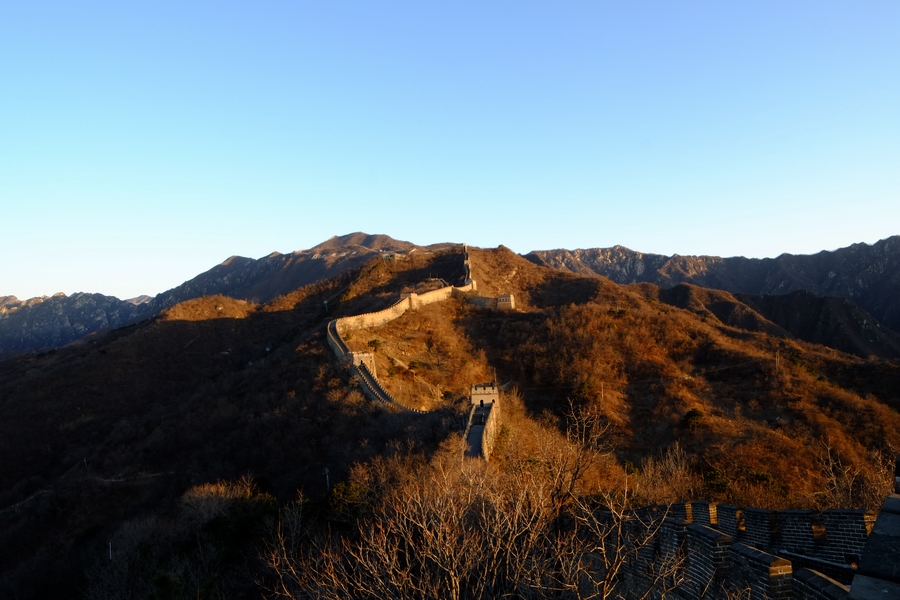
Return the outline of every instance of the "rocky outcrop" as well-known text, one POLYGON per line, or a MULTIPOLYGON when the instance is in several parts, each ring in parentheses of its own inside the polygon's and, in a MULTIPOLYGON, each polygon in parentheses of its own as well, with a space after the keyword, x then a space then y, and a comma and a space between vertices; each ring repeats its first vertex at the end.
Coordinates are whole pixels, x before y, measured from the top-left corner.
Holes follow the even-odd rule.
POLYGON ((0 353, 51 348, 65 345, 86 335, 111 328, 115 328, 138 321, 150 315, 148 304, 138 305, 100 294, 75 293, 69 296, 60 293, 50 297, 33 298, 22 302, 10 300, 15 297, 5 297, 0 305, 0 353))
POLYGON ((832 296, 852 300, 881 323, 896 332, 900 330, 900 236, 894 236, 870 245, 862 243, 833 251, 825 251, 812 255, 783 254, 773 259, 753 259, 741 257, 724 258, 711 256, 666 256, 636 252, 621 246, 580 250, 552 250, 531 252, 525 257, 535 263, 577 273, 601 275, 619 283, 648 282, 667 288, 686 283, 738 293, 757 295, 782 295, 803 289, 818 296, 832 296))

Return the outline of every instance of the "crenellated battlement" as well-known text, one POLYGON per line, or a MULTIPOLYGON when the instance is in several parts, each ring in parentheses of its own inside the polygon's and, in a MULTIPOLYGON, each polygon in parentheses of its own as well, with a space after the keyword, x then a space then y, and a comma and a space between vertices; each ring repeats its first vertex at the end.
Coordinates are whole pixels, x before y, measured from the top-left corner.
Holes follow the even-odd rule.
POLYGON ((646 561, 662 560, 668 557, 679 556, 684 560, 685 582, 675 594, 683 598, 725 599, 740 593, 750 594, 741 597, 798 600, 900 597, 900 578, 900 495, 888 497, 881 512, 839 509, 822 511, 792 510, 775 511, 706 502, 693 502, 646 507, 634 512, 636 518, 644 522, 662 518, 653 550, 656 556, 641 556, 646 561), (878 593, 866 591, 878 587, 878 593))
POLYGON ((470 385, 470 410, 464 437, 467 443, 466 456, 473 457, 479 457, 488 460, 492 454, 499 428, 500 420, 500 390, 495 382, 488 383, 478 383, 470 385))

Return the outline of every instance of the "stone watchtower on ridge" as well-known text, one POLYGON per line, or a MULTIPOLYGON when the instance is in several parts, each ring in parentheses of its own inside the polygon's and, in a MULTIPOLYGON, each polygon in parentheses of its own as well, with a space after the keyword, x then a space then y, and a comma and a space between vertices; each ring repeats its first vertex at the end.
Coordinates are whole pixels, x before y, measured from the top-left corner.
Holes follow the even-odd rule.
POLYGON ((467 444, 466 456, 473 457, 479 457, 488 460, 492 452, 499 427, 499 415, 500 411, 499 402, 500 396, 499 389, 495 382, 479 383, 470 385, 470 410, 469 421, 465 435, 467 444))
POLYGON ((494 381, 489 383, 480 383, 472 384, 470 388, 470 400, 472 405, 483 406, 487 404, 492 405, 499 400, 499 389, 494 381))

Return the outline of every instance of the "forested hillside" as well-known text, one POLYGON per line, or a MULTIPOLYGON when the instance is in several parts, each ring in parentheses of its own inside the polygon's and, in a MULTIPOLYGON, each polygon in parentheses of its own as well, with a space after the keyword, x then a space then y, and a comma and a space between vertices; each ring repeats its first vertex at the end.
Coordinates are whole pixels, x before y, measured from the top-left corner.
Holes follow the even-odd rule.
MULTIPOLYGON (((281 593, 297 597, 365 597, 355 585, 404 575, 383 570, 376 552, 394 552, 404 544, 464 561, 463 542, 486 552, 457 567, 460 597, 511 592, 525 564, 536 565, 517 593, 532 598, 569 585, 590 550, 576 545, 563 561, 561 541, 583 539, 564 523, 597 528, 592 507, 703 499, 772 508, 877 507, 890 485, 890 465, 900 449, 900 364, 789 339, 769 320, 744 303, 726 313, 674 299, 652 284, 622 286, 601 277, 574 275, 536 265, 504 248, 468 251, 480 296, 514 293, 517 311, 501 312, 458 297, 411 312, 384 326, 354 333, 349 344, 375 353, 384 386, 429 411, 423 415, 366 400, 324 341, 327 320, 388 307, 403 292, 427 289, 435 279, 453 283, 462 276, 459 250, 420 252, 389 260, 379 257, 343 274, 260 304, 211 295, 174 306, 151 321, 124 328, 80 346, 0 362, 0 432, 6 458, 0 468, 0 596, 23 598, 259 597, 281 593), (469 384, 495 378, 503 387, 501 432, 490 464, 463 462, 461 448, 469 384), (443 537, 423 539, 414 522, 397 517, 430 520, 443 537), (346 556, 359 556, 360 569, 347 572, 346 556), (496 580, 484 581, 485 568, 499 572, 496 580), (497 539, 512 540, 509 545, 486 550, 497 539)), ((423 586, 443 586, 448 574, 428 562, 415 566, 423 586)))

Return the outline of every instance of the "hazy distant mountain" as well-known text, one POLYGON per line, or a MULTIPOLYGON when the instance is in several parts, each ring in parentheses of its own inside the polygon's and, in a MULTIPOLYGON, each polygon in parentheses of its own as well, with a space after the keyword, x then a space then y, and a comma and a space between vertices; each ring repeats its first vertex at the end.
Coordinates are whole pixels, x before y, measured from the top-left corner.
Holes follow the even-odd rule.
POLYGON ((149 302, 149 307, 154 314, 165 308, 190 299, 208 295, 219 294, 256 303, 265 303, 305 285, 334 276, 360 265, 383 252, 404 252, 433 249, 443 245, 423 247, 404 241, 394 239, 386 235, 373 235, 358 232, 340 236, 335 236, 312 248, 285 255, 275 252, 263 258, 255 259, 233 256, 220 264, 177 287, 158 295, 149 302))
POLYGON ((63 346, 86 335, 110 328, 117 328, 144 318, 148 313, 146 304, 137 305, 117 298, 100 294, 77 293, 70 296, 59 293, 51 297, 41 297, 19 302, 14 296, 0 297, 0 352, 19 351, 63 346))
POLYGON ((394 239, 389 236, 380 234, 366 234, 361 231, 341 236, 334 236, 309 250, 311 252, 323 252, 331 250, 344 249, 351 247, 359 247, 371 250, 390 252, 404 252, 420 247, 410 242, 394 239))
POLYGON ((872 356, 894 359, 900 358, 900 334, 889 329, 855 303, 845 298, 817 296, 806 290, 799 290, 783 295, 768 295, 756 296, 737 293, 737 298, 773 322, 785 328, 796 338, 830 347, 863 357, 872 356))
MULTIPOLYGON (((782 333, 857 354, 892 358, 899 357, 900 299, 900 235, 872 244, 858 244, 842 249, 805 256, 782 255, 774 259, 667 256, 639 253, 620 246, 605 249, 536 251, 525 256, 532 262, 582 274, 600 274, 620 283, 649 282, 666 289, 686 283, 739 294, 728 301, 740 304, 728 318, 746 318, 752 326, 729 322, 707 306, 724 323, 772 333, 768 326, 780 328, 782 333), (824 296, 836 296, 853 301, 849 303, 824 296), (792 294, 803 289, 810 294, 792 294)), ((234 256, 184 283, 153 298, 145 296, 127 300, 96 294, 57 295, 21 301, 13 296, 0 296, 0 353, 61 347, 84 336, 150 318, 167 308, 189 299, 216 294, 263 304, 300 287, 351 270, 383 252, 430 251, 450 244, 423 247, 386 236, 358 232, 333 237, 310 249, 289 254, 274 253, 259 259, 234 256)), ((725 309, 721 299, 709 303, 719 302, 719 312, 725 309)))
MULTIPOLYGON (((856 317, 841 302, 795 294, 793 299, 753 299, 686 284, 661 290, 652 284, 624 285, 539 267, 506 249, 470 249, 468 258, 482 295, 515 294, 518 311, 500 312, 455 297, 348 340, 356 351, 377 338, 379 372, 392 393, 423 393, 441 403, 434 413, 399 412, 366 399, 328 348, 321 302, 345 288, 341 277, 262 307, 218 296, 188 301, 156 318, 53 353, 12 357, 0 363, 0 598, 26 598, 177 597, 182 573, 199 573, 195 589, 206 589, 207 582, 249 581, 244 598, 264 595, 254 585, 265 578, 254 569, 278 518, 299 496, 310 499, 303 520, 325 531, 358 531, 368 517, 377 487, 402 494, 379 478, 349 477, 367 462, 395 457, 417 468, 442 445, 446 456, 459 456, 447 442, 465 426, 468 385, 490 375, 516 386, 516 400, 498 443, 497 469, 521 468, 531 479, 550 454, 565 448, 565 415, 603 415, 611 460, 643 465, 677 440, 695 465, 693 495, 729 505, 750 497, 762 508, 817 506, 834 472, 822 473, 822 448, 841 448, 845 466, 862 485, 883 479, 875 451, 892 458, 900 429, 900 362, 871 362, 785 337, 780 315, 809 317, 809 327, 856 317), (219 483, 247 475, 260 482, 264 502, 231 504, 219 483)), ((433 276, 454 282, 465 274, 461 251, 361 272, 345 300, 332 307, 333 317, 353 315, 390 305, 397 291, 433 276)), ((235 259, 212 270, 246 290, 258 286, 291 259, 278 256, 258 260, 235 259), (269 276, 250 276, 263 265, 270 265, 269 276)), ((73 301, 59 296, 35 304, 33 311, 73 301)), ((347 252, 335 245, 328 254, 347 252)))
POLYGON ((308 284, 336 275, 360 265, 383 252, 406 252, 416 249, 427 250, 435 247, 425 248, 384 235, 373 235, 357 232, 342 236, 336 236, 308 250, 282 254, 276 252, 259 259, 233 256, 213 268, 174 288, 151 298, 146 296, 125 300, 99 294, 63 294, 21 301, 13 296, 0 296, 0 352, 36 350, 63 346, 89 334, 110 328, 116 328, 154 316, 164 309, 189 299, 218 294, 258 303, 266 302, 308 284))
POLYGON ((833 296, 852 300, 884 325, 896 332, 900 332, 900 237, 894 236, 870 245, 861 243, 833 251, 823 251, 813 255, 799 255, 783 254, 773 259, 724 258, 711 256, 691 256, 644 254, 622 247, 569 250, 563 249, 531 252, 525 257, 535 263, 582 274, 599 274, 619 283, 648 282, 667 288, 686 283, 738 293, 757 295, 783 295, 803 289, 818 296, 833 296))

